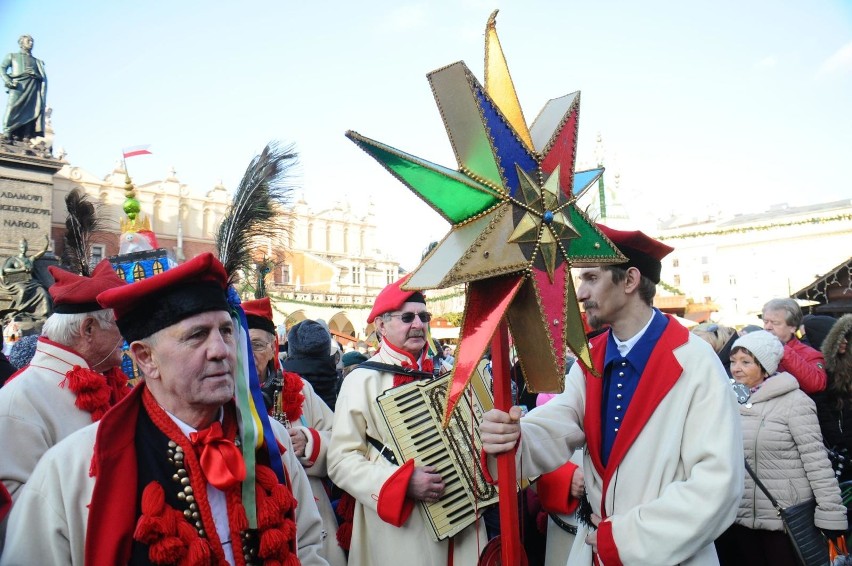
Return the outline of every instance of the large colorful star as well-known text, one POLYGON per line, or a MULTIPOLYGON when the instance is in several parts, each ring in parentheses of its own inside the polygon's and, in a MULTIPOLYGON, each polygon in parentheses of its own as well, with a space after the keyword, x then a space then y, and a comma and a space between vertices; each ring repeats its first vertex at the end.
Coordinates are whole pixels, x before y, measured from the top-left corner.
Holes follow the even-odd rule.
POLYGON ((529 390, 541 392, 561 391, 564 386, 564 348, 566 343, 585 367, 592 367, 570 268, 624 262, 624 257, 575 203, 578 197, 599 178, 604 169, 574 172, 580 99, 579 91, 548 102, 528 129, 496 34, 495 11, 486 28, 485 85, 484 89, 462 61, 430 73, 428 77, 458 162, 457 171, 437 165, 350 131, 347 135, 453 225, 450 231, 414 272, 405 287, 409 289, 426 290, 467 283, 466 304, 445 419, 455 406, 503 316, 507 315, 516 350, 529 390))

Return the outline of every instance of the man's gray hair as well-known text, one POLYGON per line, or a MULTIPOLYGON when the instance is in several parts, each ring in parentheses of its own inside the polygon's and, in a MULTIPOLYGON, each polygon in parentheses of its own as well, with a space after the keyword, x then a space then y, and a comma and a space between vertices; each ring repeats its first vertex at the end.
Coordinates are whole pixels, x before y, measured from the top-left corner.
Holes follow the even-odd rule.
POLYGON ((785 311, 785 321, 787 325, 798 328, 802 324, 803 316, 801 308, 795 300, 791 298, 777 298, 769 300, 763 307, 762 312, 770 311, 785 311))
POLYGON ((81 327, 86 318, 93 318, 99 325, 103 329, 108 329, 115 321, 114 313, 112 309, 103 309, 91 312, 69 314, 59 313, 52 314, 44 323, 41 334, 50 340, 63 345, 70 346, 81 334, 81 327))

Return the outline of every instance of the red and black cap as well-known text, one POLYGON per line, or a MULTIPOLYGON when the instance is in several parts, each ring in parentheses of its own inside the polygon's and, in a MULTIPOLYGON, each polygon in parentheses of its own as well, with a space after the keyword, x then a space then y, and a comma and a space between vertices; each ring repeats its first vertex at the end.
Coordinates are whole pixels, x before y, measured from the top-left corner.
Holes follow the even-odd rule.
POLYGON ((241 305, 246 315, 249 330, 253 328, 264 330, 274 335, 276 331, 274 323, 271 302, 267 296, 262 298, 248 301, 243 301, 241 305))
POLYGON ((411 277, 410 273, 397 281, 386 286, 377 296, 374 305, 367 318, 367 323, 371 323, 379 315, 399 309, 407 302, 411 302, 426 303, 425 296, 419 291, 405 291, 401 289, 401 285, 411 277))
POLYGON ((212 253, 204 253, 178 266, 153 276, 122 287, 110 289, 99 294, 96 299, 105 308, 114 308, 118 328, 128 343, 144 338, 194 315, 215 310, 230 311, 227 299, 228 276, 221 262, 212 253))
POLYGON ((656 283, 660 283, 661 267, 661 260, 675 249, 654 239, 639 231, 629 231, 617 230, 598 223, 597 227, 606 237, 612 241, 622 254, 628 258, 628 262, 616 265, 623 268, 636 267, 641 274, 656 283))
POLYGON ((106 308, 99 304, 96 298, 103 291, 128 285, 113 270, 108 260, 103 260, 94 269, 90 277, 82 276, 55 266, 48 266, 49 272, 56 282, 47 289, 53 301, 53 312, 63 314, 77 314, 97 311, 106 308))

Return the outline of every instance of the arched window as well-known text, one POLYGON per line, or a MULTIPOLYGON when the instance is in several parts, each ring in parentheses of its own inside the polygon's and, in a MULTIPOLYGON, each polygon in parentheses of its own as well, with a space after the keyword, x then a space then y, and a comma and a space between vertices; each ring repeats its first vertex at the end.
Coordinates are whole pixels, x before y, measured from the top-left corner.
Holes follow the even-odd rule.
POLYGON ((136 262, 133 267, 133 282, 138 281, 146 278, 146 274, 144 269, 141 263, 136 262))

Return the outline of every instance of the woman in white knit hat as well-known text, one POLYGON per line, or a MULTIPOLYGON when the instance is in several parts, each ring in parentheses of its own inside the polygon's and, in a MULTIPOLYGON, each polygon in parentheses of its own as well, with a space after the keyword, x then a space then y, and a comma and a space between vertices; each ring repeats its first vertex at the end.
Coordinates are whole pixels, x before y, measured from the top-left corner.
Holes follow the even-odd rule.
MULTIPOLYGON (((800 389, 797 380, 787 372, 776 373, 783 353, 783 346, 777 337, 761 329, 738 338, 731 350, 731 370, 734 382, 741 385, 737 394, 744 438, 745 457, 749 465, 773 497, 784 507, 815 498, 817 503, 814 522, 829 538, 835 539, 845 533, 847 525, 846 510, 842 502, 839 488, 823 445, 814 402, 800 389)), ((758 488, 750 475, 746 473, 744 491, 735 523, 715 542, 721 565, 797 565, 798 560, 778 514, 766 495, 758 488)))

